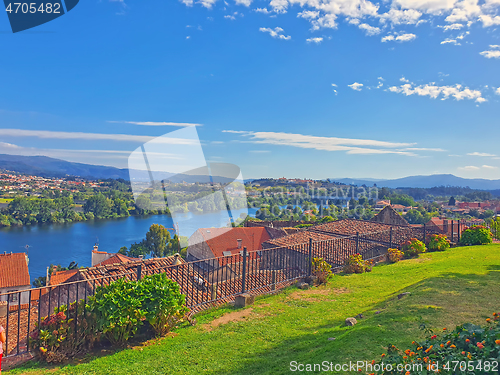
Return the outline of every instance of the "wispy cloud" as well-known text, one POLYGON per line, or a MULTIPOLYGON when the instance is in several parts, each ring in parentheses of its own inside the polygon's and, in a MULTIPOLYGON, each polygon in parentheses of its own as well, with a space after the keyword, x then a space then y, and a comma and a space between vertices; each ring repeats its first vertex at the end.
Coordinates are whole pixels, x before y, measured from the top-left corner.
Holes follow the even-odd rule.
POLYGON ((202 124, 194 123, 187 123, 167 122, 146 122, 126 121, 106 121, 109 123, 122 123, 138 125, 145 126, 174 126, 178 127, 195 126, 202 126, 202 124))
POLYGON ((489 50, 481 52, 480 51, 480 55, 481 55, 489 59, 490 58, 500 58, 500 50, 489 50))
POLYGON ((473 152, 471 153, 467 153, 467 155, 472 156, 489 157, 494 157, 498 155, 488 153, 480 152, 473 152))
POLYGON ((460 170, 471 171, 477 171, 483 169, 487 169, 491 170, 493 169, 497 169, 499 168, 495 166, 483 165, 479 167, 477 166, 466 166, 457 168, 460 170))
MULTIPOLYGON (((56 139, 67 140, 72 139, 77 140, 100 141, 98 140, 107 141, 130 142, 138 143, 136 142, 145 143, 158 137, 140 135, 118 134, 88 133, 82 132, 67 132, 53 131, 35 130, 13 129, 0 129, 0 136, 21 137, 33 137, 43 139, 56 139)), ((170 144, 187 145, 192 145, 194 140, 177 138, 160 137, 158 141, 159 142, 170 144)))
POLYGON ((275 29, 267 28, 260 28, 259 31, 263 32, 268 33, 274 38, 276 38, 286 40, 290 40, 291 38, 291 36, 287 36, 283 34, 284 30, 280 27, 276 27, 275 29))
POLYGON ((396 154, 410 156, 419 156, 413 152, 399 149, 412 146, 414 143, 391 142, 375 140, 361 139, 355 139, 332 137, 326 137, 278 132, 246 132, 226 130, 227 133, 238 133, 250 138, 243 142, 247 143, 262 144, 285 146, 326 151, 344 151, 348 154, 396 154))
POLYGON ((384 37, 382 37, 381 41, 384 42, 392 41, 401 42, 408 42, 413 40, 416 39, 417 36, 415 34, 411 33, 405 33, 407 34, 396 35, 398 34, 392 35, 388 35, 384 37))
POLYGON ((319 44, 323 41, 323 37, 316 37, 314 38, 310 38, 306 39, 307 44, 308 43, 312 43, 319 44))

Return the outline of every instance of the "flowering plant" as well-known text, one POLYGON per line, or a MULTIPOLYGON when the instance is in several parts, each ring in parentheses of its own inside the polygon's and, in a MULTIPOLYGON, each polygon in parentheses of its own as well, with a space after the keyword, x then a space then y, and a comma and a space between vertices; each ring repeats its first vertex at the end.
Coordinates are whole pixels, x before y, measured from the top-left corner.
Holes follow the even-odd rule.
POLYGON ((461 233, 460 243, 464 245, 476 245, 487 244, 492 243, 492 233, 488 228, 484 226, 477 225, 466 229, 461 233))
POLYGON ((357 253, 358 254, 351 255, 346 259, 345 264, 343 268, 343 272, 349 274, 354 273, 358 273, 371 272, 373 264, 373 262, 369 260, 363 260, 361 254, 357 253))
POLYGON ((389 262, 394 263, 398 262, 399 261, 404 258, 404 253, 398 249, 396 248, 391 248, 393 249, 388 249, 388 258, 389 262))
POLYGON ((313 258, 312 265, 312 274, 318 278, 318 283, 321 284, 326 283, 331 275, 332 275, 331 266, 331 265, 326 262, 323 258, 313 258))
POLYGON ((431 234, 427 236, 427 246, 430 251, 444 251, 449 248, 450 248, 450 241, 448 240, 446 235, 442 234, 431 234))
POLYGON ((420 253, 424 253, 426 251, 426 247, 424 243, 421 241, 415 238, 411 238, 402 244, 402 250, 406 258, 410 258, 418 256, 420 253))
POLYGON ((500 357, 500 313, 493 313, 493 317, 486 319, 487 325, 483 327, 469 323, 458 326, 452 331, 443 328, 443 335, 434 334, 422 341, 413 341, 410 347, 405 350, 401 350, 390 344, 386 353, 382 354, 380 363, 376 361, 372 361, 372 368, 379 369, 382 362, 386 365, 384 370, 378 371, 377 374, 405 374, 420 375, 433 373, 446 374, 490 374, 498 370, 494 368, 500 357), (390 364, 392 370, 388 369, 390 364))

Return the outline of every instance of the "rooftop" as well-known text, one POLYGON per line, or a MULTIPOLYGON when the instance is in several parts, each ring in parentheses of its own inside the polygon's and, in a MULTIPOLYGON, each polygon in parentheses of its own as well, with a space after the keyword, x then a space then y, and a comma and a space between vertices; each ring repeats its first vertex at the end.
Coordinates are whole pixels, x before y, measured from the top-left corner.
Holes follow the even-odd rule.
POLYGON ((11 253, 9 254, 5 253, 0 255, 0 288, 5 288, 21 286, 27 286, 31 285, 27 261, 27 255, 24 253, 11 253))

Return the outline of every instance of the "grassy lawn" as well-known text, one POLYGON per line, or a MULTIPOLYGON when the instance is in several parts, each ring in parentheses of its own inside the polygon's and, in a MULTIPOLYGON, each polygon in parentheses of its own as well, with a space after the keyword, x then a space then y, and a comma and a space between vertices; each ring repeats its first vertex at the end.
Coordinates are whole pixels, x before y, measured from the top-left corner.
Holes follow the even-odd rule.
POLYGON ((425 335, 419 327, 422 323, 438 332, 464 322, 483 323, 492 312, 500 310, 500 245, 455 248, 442 253, 430 253, 413 260, 406 260, 394 265, 377 265, 370 274, 336 276, 328 285, 304 291, 292 287, 277 295, 258 298, 254 306, 242 310, 226 307, 200 314, 196 327, 185 327, 178 329, 175 335, 137 347, 122 350, 107 356, 89 356, 79 363, 58 367, 44 367, 35 363, 5 373, 9 375, 24 373, 31 374, 166 374, 290 374, 290 362, 320 363, 324 360, 336 363, 379 358, 389 343, 402 347, 425 335), (353 327, 344 327, 344 319, 361 313, 365 316, 353 327), (400 300, 396 296, 403 292, 411 292, 400 300))

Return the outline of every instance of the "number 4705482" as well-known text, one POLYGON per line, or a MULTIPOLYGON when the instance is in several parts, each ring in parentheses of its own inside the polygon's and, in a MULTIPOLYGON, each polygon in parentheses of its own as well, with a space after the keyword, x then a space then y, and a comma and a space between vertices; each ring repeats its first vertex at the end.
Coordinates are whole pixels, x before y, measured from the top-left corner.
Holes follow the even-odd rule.
POLYGON ((51 3, 41 3, 38 7, 36 3, 8 3, 6 10, 9 13, 34 13, 60 13, 60 7, 61 7, 60 3, 51 3))

